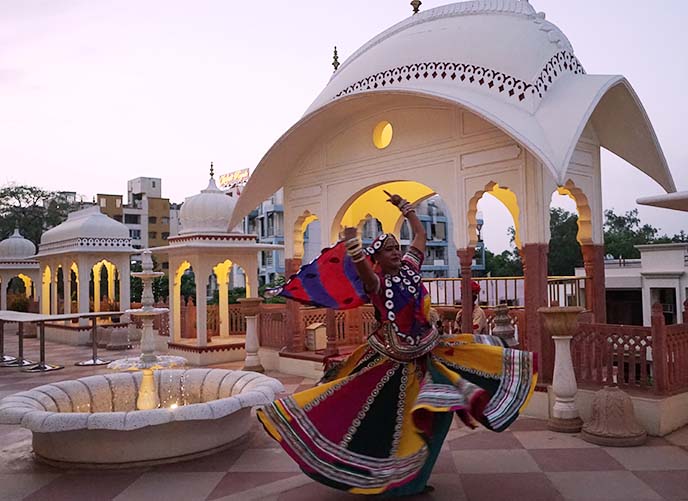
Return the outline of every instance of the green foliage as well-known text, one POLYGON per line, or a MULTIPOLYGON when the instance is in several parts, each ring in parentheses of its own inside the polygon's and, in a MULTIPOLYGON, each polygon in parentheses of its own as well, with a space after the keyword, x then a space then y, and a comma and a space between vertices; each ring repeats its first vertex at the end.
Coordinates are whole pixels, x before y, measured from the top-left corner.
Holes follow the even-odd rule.
POLYGON ((578 216, 560 208, 550 208, 550 229, 551 235, 549 244, 548 265, 548 272, 550 276, 570 276, 575 274, 575 268, 583 265, 583 259, 580 246, 577 241, 578 225, 578 216))
POLYGON ((258 296, 265 298, 265 303, 272 304, 283 304, 287 301, 284 297, 280 296, 269 297, 265 297, 265 290, 272 289, 283 286, 286 282, 285 277, 281 275, 277 275, 275 279, 271 282, 267 284, 263 285, 259 287, 258 296))
POLYGON ((523 273, 520 257, 517 250, 505 250, 500 254, 495 254, 486 248, 485 253, 485 272, 494 277, 517 276, 521 276, 523 273))
MULTIPOLYGON (((140 278, 131 276, 130 279, 130 298, 131 302, 137 303, 141 302, 143 287, 143 283, 140 278)), ((142 271, 142 266, 140 262, 133 262, 130 266, 130 272, 138 272, 142 271)))
POLYGON ((154 297, 156 301, 163 301, 169 298, 169 279, 167 275, 163 275, 154 279, 152 284, 153 292, 154 297))
POLYGON ((11 184, 0 188, 0 238, 5 238, 12 234, 13 230, 18 227, 24 237, 30 240, 38 246, 41 236, 44 231, 57 225, 65 220, 68 213, 78 208, 76 204, 70 204, 58 193, 45 190, 32 186, 11 184))
POLYGON ((605 218, 604 227, 605 253, 613 255, 616 258, 640 258, 640 253, 634 246, 636 245, 665 242, 667 237, 656 238, 659 230, 648 224, 642 224, 638 216, 638 209, 628 211, 622 215, 617 215, 610 209, 604 211, 605 218))
POLYGON ((195 273, 183 273, 181 279, 181 284, 180 288, 182 297, 186 302, 190 297, 196 300, 196 294, 195 273))
POLYGON ((7 306, 9 311, 25 312, 29 312, 29 300, 25 294, 12 294, 7 296, 7 306))

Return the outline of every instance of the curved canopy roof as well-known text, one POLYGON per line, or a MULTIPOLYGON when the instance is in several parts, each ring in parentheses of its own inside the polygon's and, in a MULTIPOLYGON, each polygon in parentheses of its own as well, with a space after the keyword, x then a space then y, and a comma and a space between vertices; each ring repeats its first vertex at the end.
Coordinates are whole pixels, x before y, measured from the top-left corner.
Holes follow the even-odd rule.
POLYGON ((525 0, 475 0, 430 9, 400 22, 369 41, 341 65, 302 118, 280 138, 260 162, 240 198, 232 218, 232 225, 286 182, 295 162, 323 131, 351 115, 358 99, 384 100, 387 95, 421 96, 464 107, 503 130, 541 160, 558 182, 563 184, 572 154, 586 124, 591 121, 603 146, 643 171, 669 192, 676 191, 673 180, 649 119, 631 86, 621 75, 587 75, 564 34, 525 0))
POLYGON ((688 212, 688 191, 682 191, 661 195, 643 197, 636 200, 638 204, 664 208, 688 212))
POLYGON ((0 242, 0 260, 22 260, 32 258, 36 253, 36 246, 30 240, 26 239, 20 234, 18 229, 15 229, 13 234, 6 239, 0 242))
POLYGON ((129 230, 125 225, 100 212, 99 207, 95 206, 70 213, 66 221, 44 233, 41 237, 38 258, 46 255, 72 251, 101 252, 133 252, 129 230))

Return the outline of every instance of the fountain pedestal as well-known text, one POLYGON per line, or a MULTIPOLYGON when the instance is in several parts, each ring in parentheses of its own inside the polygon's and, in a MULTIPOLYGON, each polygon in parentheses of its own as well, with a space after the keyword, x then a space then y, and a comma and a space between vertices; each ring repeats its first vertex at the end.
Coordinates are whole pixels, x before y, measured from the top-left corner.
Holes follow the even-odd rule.
POLYGON ((570 349, 570 343, 577 329, 578 315, 585 310, 579 307, 542 307, 537 310, 542 316, 546 334, 550 334, 555 346, 555 356, 552 389, 555 396, 555 400, 548 426, 551 430, 566 433, 575 433, 580 432, 583 424, 575 401, 577 387, 570 349))
POLYGON ((245 316, 246 322, 245 349, 246 355, 243 371, 265 372, 258 354, 259 348, 258 326, 259 312, 259 307, 262 302, 262 298, 239 298, 239 302, 241 306, 241 311, 245 316))

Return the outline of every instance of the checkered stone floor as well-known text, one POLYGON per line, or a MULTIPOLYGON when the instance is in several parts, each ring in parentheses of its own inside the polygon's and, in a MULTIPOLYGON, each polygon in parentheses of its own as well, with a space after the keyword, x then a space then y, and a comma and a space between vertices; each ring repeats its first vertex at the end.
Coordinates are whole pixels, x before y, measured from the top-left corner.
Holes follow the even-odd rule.
MULTIPOLYGON (((634 448, 605 448, 584 442, 576 435, 559 434, 548 431, 543 420, 521 418, 507 431, 500 434, 468 429, 455 422, 449 433, 431 478, 434 492, 413 499, 480 500, 673 500, 688 499, 688 427, 663 438, 651 438, 645 446, 634 448)), ((31 434, 17 426, 0 425, 0 500, 148 500, 152 499, 177 500, 344 500, 358 497, 327 488, 307 479, 256 423, 248 437, 237 447, 211 456, 179 464, 117 471, 63 471, 34 462, 31 457, 31 434)), ((106 372, 105 368, 82 368, 72 366, 75 361, 89 358, 90 349, 48 343, 48 362, 65 364, 65 370, 44 374, 24 374, 15 369, 0 369, 0 397, 45 383, 106 372)), ((273 373, 268 374, 281 380, 289 393, 310 387, 315 382, 304 378, 273 373)), ((27 340, 26 357, 37 357, 36 340, 27 340)), ((135 353, 103 351, 102 356, 117 358, 135 353)), ((7 336, 6 347, 11 355, 15 337, 7 336)), ((242 365, 236 363, 219 366, 235 369, 242 365)))

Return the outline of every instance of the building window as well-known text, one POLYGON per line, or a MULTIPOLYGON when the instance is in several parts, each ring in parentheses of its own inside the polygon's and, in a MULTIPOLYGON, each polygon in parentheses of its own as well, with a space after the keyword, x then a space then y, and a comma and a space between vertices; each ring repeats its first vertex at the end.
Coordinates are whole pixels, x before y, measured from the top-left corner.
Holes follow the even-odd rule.
POLYGON ((100 201, 100 207, 102 208, 106 208, 107 206, 107 200, 105 198, 101 198, 100 201))
POLYGON ((431 224, 431 236, 433 240, 439 240, 443 241, 446 240, 446 223, 442 222, 439 222, 431 224))
POLYGON ((149 216, 148 219, 148 223, 151 224, 156 224, 157 222, 157 218, 154 216, 149 216))
POLYGON ((149 239, 157 239, 157 232, 149 232, 148 235, 149 239))
POLYGON ((152 181, 152 188, 156 188, 156 181, 152 181))
POLYGON ((122 200, 120 199, 116 199, 116 208, 121 208, 122 202, 122 200))
POLYGON ((137 229, 130 229, 129 231, 131 239, 140 239, 141 237, 141 230, 137 229))
POLYGON ((373 131, 373 143, 377 149, 384 149, 388 147, 391 142, 393 135, 393 128, 390 122, 386 121, 380 121, 375 127, 373 131))
POLYGON ((169 217, 162 217, 161 220, 161 224, 165 225, 169 225, 170 221, 169 217))
POLYGON ((124 217, 124 223, 127 224, 140 224, 140 215, 134 214, 125 214, 124 217))
POLYGON ((163 232, 161 233, 161 237, 163 240, 167 240, 169 237, 169 232, 163 232))
POLYGON ((163 262, 161 266, 162 266, 162 269, 169 269, 169 262, 163 262))

